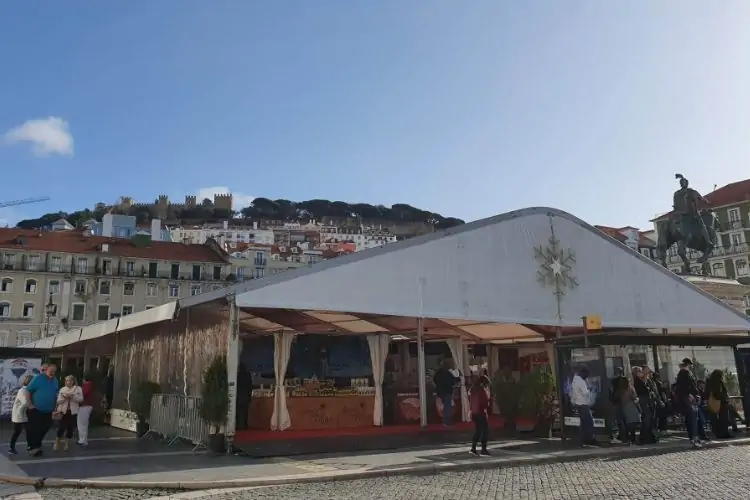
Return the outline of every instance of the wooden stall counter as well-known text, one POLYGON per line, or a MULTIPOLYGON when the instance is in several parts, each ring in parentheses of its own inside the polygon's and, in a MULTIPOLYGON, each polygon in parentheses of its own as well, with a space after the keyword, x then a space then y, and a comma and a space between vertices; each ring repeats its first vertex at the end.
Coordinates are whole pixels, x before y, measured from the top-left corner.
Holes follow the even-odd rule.
MULTIPOLYGON (((317 430, 373 426, 374 396, 364 395, 341 395, 332 397, 318 396, 295 396, 287 398, 287 406, 290 416, 292 430, 317 430)), ((270 430, 270 421, 273 413, 274 403, 273 397, 253 397, 250 404, 248 425, 255 429, 270 430)))

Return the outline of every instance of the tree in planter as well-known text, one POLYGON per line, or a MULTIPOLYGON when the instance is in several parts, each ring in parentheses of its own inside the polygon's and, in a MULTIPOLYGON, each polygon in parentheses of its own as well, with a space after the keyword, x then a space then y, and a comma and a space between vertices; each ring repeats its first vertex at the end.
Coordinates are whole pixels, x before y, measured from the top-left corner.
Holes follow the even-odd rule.
POLYGON ((556 387, 554 378, 548 369, 537 367, 530 373, 522 376, 519 385, 518 413, 520 417, 531 419, 535 424, 534 431, 545 437, 548 437, 555 419, 555 409, 556 387))
POLYGON ((161 393, 161 388, 159 384, 151 381, 145 381, 138 384, 134 393, 131 398, 131 410, 137 415, 138 419, 136 433, 139 437, 148 432, 151 407, 151 402, 153 395, 161 393))
POLYGON ((200 409, 201 417, 212 427, 209 439, 209 450, 216 452, 222 452, 224 444, 224 436, 221 432, 221 428, 225 425, 229 406, 227 364, 225 356, 216 356, 206 370, 203 377, 202 398, 200 409))
POLYGON ((518 415, 518 385, 514 378, 510 370, 503 370, 495 373, 491 383, 493 400, 495 401, 501 417, 505 419, 505 427, 508 429, 515 429, 518 415))

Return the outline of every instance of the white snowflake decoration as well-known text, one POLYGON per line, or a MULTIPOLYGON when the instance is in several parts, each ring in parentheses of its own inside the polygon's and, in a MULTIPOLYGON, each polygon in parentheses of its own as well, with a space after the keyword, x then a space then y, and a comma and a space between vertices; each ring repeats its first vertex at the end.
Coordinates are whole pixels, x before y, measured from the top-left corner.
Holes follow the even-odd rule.
POLYGON ((560 295, 564 294, 563 288, 572 289, 578 287, 578 282, 571 272, 576 261, 574 252, 561 248, 557 239, 553 236, 549 238, 549 243, 546 248, 541 245, 534 248, 534 257, 539 263, 539 268, 537 272, 537 279, 543 286, 552 285, 555 287, 555 294, 560 295))

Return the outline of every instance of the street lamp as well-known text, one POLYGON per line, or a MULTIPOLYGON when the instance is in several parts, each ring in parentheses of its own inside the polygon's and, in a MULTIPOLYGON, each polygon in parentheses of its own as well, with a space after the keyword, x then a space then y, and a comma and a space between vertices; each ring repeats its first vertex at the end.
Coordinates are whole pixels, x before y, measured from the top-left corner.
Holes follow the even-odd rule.
POLYGON ((55 315, 56 311, 56 306, 53 302, 52 297, 52 293, 50 293, 48 302, 45 306, 45 315, 46 319, 45 324, 45 337, 49 336, 50 324, 50 318, 55 315))

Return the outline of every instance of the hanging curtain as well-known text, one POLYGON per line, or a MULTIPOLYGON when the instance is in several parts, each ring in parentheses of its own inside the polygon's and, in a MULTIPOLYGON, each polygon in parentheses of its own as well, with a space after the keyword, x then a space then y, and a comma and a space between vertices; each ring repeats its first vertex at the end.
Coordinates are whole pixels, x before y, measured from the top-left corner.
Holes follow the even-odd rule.
POLYGON ((374 405, 373 422, 375 426, 382 426, 383 422, 383 396, 382 387, 385 371, 386 360, 388 355, 390 338, 388 334, 373 334, 367 336, 367 339, 370 353, 373 377, 375 388, 375 398, 374 405))
POLYGON ((457 370, 460 372, 461 378, 460 388, 462 411, 462 419, 465 423, 471 421, 471 417, 470 404, 465 382, 464 351, 465 347, 461 338, 452 338, 447 340, 447 343, 449 348, 457 370))
POLYGON ((274 362, 275 378, 274 409, 271 420, 271 429, 283 431, 291 426, 291 422, 287 406, 286 393, 284 382, 285 377, 290 356, 292 343, 294 336, 294 332, 281 332, 274 334, 274 362))

